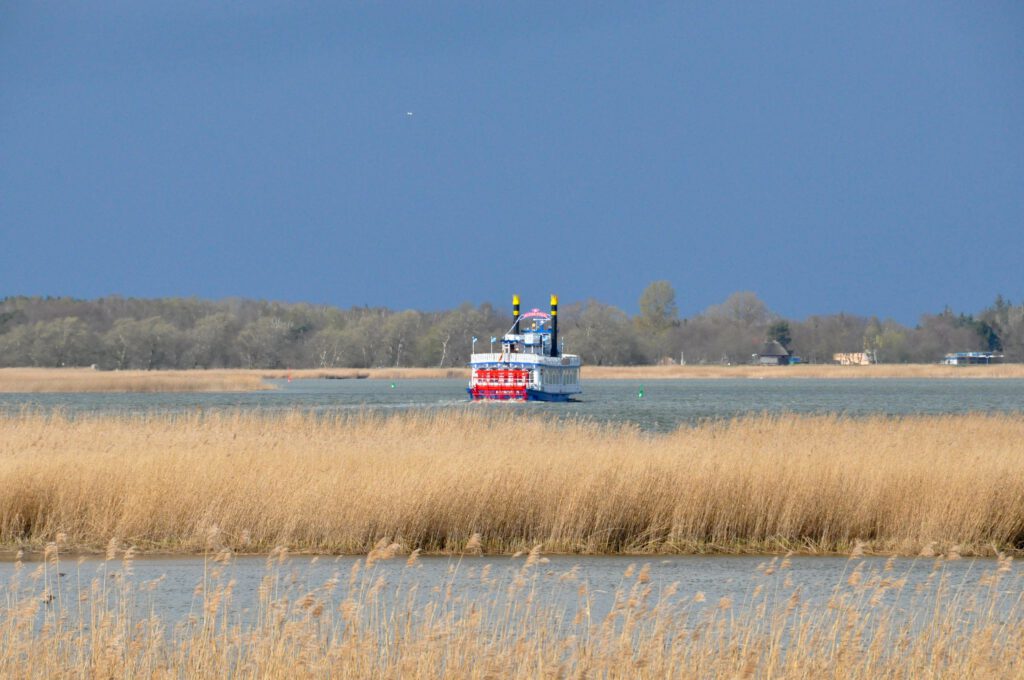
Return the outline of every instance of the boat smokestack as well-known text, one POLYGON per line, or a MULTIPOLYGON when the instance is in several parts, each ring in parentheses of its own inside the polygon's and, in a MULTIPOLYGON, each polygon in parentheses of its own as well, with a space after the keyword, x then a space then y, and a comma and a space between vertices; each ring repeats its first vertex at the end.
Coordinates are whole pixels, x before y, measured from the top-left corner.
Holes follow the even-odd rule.
POLYGON ((551 309, 551 349, 550 356, 555 357, 559 356, 558 343, 558 320, 557 316, 558 304, 558 295, 552 294, 550 299, 551 309))
POLYGON ((512 299, 513 307, 513 317, 514 323, 512 332, 515 334, 520 334, 520 299, 518 295, 514 294, 512 299))

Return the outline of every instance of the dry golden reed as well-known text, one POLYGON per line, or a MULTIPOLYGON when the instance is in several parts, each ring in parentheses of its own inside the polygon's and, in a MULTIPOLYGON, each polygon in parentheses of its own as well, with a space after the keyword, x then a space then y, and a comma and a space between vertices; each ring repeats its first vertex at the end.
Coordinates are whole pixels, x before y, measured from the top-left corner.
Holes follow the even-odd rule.
POLYGON ((345 379, 360 378, 386 380, 433 379, 449 379, 456 378, 469 380, 469 368, 442 368, 392 367, 390 368, 336 368, 281 370, 264 370, 252 371, 264 377, 270 378, 317 379, 321 378, 334 379, 345 379))
POLYGON ((1024 379, 1024 363, 965 366, 953 366, 934 364, 878 364, 866 366, 843 366, 835 364, 804 364, 789 366, 769 366, 741 365, 731 366, 709 365, 609 366, 584 366, 581 375, 583 379, 615 379, 624 380, 695 379, 953 379, 957 378, 1014 379, 1024 379))
MULTIPOLYGON (((1024 379, 1024 364, 1017 363, 973 366, 948 366, 936 364, 879 364, 867 366, 843 366, 831 364, 805 364, 781 367, 748 365, 681 365, 605 366, 587 365, 584 360, 581 378, 596 380, 664 380, 713 379, 952 379, 960 378, 1024 379)), ((469 380, 468 368, 394 368, 353 369, 247 370, 239 369, 237 373, 251 373, 270 378, 361 378, 394 380, 459 378, 469 380)))
POLYGON ((763 551, 844 552, 861 542, 859 550, 916 555, 924 551, 987 554, 1024 547, 1024 415, 963 415, 852 419, 830 416, 762 416, 707 423, 658 436, 631 427, 522 417, 481 406, 459 411, 352 416, 223 412, 164 415, 68 417, 27 412, 0 417, 0 545, 40 549, 59 532, 77 549, 101 550, 112 535, 145 550, 202 551, 211 543, 253 553, 281 545, 310 552, 367 554, 383 536, 406 551, 513 553, 543 544, 546 551, 598 553, 759 552, 763 551))
POLYGON ((275 388, 265 379, 382 379, 386 380, 455 378, 469 379, 468 369, 395 368, 359 369, 229 369, 100 371, 87 368, 0 368, 0 393, 123 392, 230 392, 263 390, 275 388))
POLYGON ((523 559, 496 576, 467 560, 452 564, 443 582, 423 577, 415 559, 388 569, 368 558, 317 583, 289 564, 281 549, 268 562, 251 610, 238 603, 230 551, 220 550, 201 573, 187 617, 165 621, 157 598, 163 577, 140 582, 133 578, 130 557, 95 565, 63 565, 55 543, 46 560, 31 570, 19 561, 0 598, 0 675, 6 677, 269 678, 685 678, 1011 678, 1024 676, 1024 586, 1009 557, 954 577, 938 558, 929 574, 916 574, 915 567, 871 566, 851 557, 846 577, 827 593, 806 595, 799 569, 777 559, 759 568, 736 596, 711 601, 663 580, 655 567, 628 568, 611 594, 596 592, 576 567, 559 573, 538 560, 523 559))
MULTIPOLYGON (((395 368, 364 369, 342 368, 308 369, 238 369, 131 371, 98 371, 86 368, 0 368, 0 393, 77 392, 203 392, 248 391, 274 388, 264 379, 357 379, 404 380, 427 379, 469 379, 469 370, 465 368, 395 368)), ((1024 364, 958 367, 929 364, 888 364, 868 366, 805 365, 783 367, 743 366, 583 366, 583 379, 614 380, 755 379, 858 379, 963 378, 1024 379, 1024 364)))
POLYGON ((270 385, 264 382, 258 373, 227 370, 139 371, 99 371, 86 368, 51 369, 47 368, 0 368, 0 393, 119 392, 230 392, 269 389, 270 385))

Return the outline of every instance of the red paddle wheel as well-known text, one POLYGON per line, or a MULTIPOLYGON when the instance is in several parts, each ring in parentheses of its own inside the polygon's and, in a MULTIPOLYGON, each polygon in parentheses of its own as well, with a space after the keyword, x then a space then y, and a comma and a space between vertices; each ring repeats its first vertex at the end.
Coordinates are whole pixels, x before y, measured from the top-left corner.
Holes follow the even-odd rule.
POLYGON ((526 391, 531 371, 519 369, 477 369, 474 373, 474 383, 471 389, 472 399, 511 400, 524 400, 528 397, 526 391))

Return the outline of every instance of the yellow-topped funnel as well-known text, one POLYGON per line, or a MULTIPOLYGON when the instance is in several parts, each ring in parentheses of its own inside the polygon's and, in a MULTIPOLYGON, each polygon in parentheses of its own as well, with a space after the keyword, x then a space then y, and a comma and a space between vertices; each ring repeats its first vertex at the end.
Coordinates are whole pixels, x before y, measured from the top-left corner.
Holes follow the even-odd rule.
POLYGON ((520 333, 520 299, 518 294, 514 294, 512 299, 513 305, 513 318, 514 320, 513 333, 518 334, 520 333))
POLYGON ((558 328, 557 319, 558 299, 557 295, 552 294, 550 299, 551 309, 551 345, 550 356, 555 357, 559 356, 558 343, 558 328))

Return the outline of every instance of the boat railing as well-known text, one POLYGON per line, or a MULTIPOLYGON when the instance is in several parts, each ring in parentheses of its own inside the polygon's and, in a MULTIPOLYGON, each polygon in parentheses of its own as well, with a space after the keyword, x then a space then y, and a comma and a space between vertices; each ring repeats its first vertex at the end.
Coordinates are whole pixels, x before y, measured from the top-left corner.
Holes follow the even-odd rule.
POLYGON ((528 352, 506 352, 504 353, 474 353, 471 358, 473 363, 501 363, 509 361, 517 361, 535 363, 543 363, 543 359, 548 358, 544 355, 528 352))
POLYGON ((565 355, 558 357, 551 357, 530 352, 504 353, 474 353, 471 357, 471 363, 479 364, 513 362, 530 363, 549 365, 566 365, 579 366, 579 359, 574 355, 565 355))

